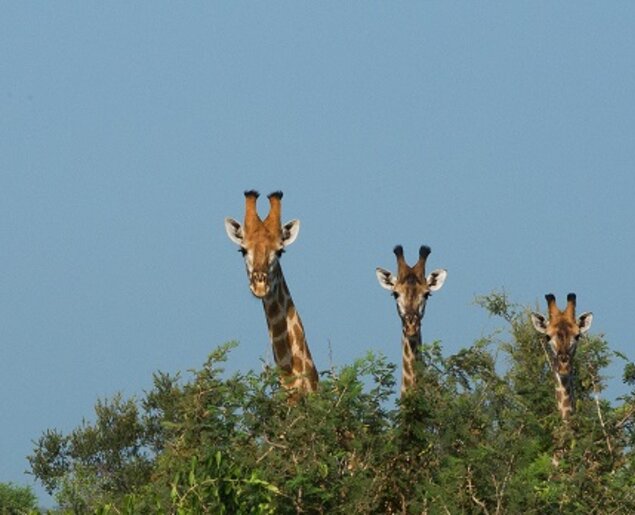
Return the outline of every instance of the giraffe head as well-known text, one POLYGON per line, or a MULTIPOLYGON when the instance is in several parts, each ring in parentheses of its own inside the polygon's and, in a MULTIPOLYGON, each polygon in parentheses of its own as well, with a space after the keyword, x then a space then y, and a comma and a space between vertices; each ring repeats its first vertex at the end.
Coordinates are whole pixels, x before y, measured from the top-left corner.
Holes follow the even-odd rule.
POLYGON ((548 305, 549 321, 543 315, 536 313, 531 313, 531 318, 534 328, 548 338, 553 370, 562 379, 568 378, 572 373, 572 363, 579 337, 588 331, 591 325, 593 316, 590 312, 583 313, 576 319, 575 311, 576 305, 576 296, 573 292, 567 295, 567 307, 562 311, 557 307, 555 297, 552 293, 545 296, 548 305))
POLYGON ((263 221, 258 215, 256 204, 259 194, 255 191, 245 191, 245 217, 242 225, 234 219, 229 217, 225 219, 225 228, 230 239, 240 247, 240 251, 244 257, 251 291, 257 298, 263 298, 268 294, 272 286, 273 272, 285 247, 294 242, 298 235, 300 224, 299 220, 293 220, 281 225, 281 201, 283 194, 279 191, 271 193, 268 197, 270 204, 270 209, 267 216, 263 221))
POLYGON ((402 324, 404 336, 409 337, 420 337, 421 321, 423 317, 427 300, 431 293, 441 288, 447 276, 447 271, 443 269, 437 269, 425 277, 425 266, 426 260, 431 251, 428 246, 421 246, 419 250, 419 259, 413 267, 408 266, 404 259, 402 246, 398 245, 393 249, 397 259, 397 276, 379 266, 376 270, 377 277, 381 286, 392 292, 396 300, 397 308, 402 324))

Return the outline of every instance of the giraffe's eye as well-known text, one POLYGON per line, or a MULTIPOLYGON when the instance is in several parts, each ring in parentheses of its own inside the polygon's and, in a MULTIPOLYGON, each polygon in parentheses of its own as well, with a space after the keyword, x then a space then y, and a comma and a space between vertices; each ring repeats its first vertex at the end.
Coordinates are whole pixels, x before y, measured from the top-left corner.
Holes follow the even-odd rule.
POLYGON ((398 299, 399 297, 399 293, 395 291, 393 291, 392 294, 395 299, 398 299))
POLYGON ((285 251, 284 248, 282 248, 276 251, 276 255, 279 259, 285 251))
POLYGON ((240 247, 238 251, 240 252, 243 257, 247 254, 247 250, 243 247, 240 247))

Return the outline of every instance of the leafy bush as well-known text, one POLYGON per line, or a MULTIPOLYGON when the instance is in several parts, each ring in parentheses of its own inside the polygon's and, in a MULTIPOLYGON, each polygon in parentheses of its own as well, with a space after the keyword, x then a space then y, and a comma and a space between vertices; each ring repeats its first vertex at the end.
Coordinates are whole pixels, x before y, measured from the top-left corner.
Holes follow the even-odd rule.
POLYGON ((37 499, 31 488, 27 486, 22 487, 9 483, 0 483, 0 514, 5 515, 29 514, 35 511, 37 507, 37 499))
POLYGON ((438 341, 425 346, 416 390, 395 403, 395 366, 380 356, 368 355, 353 364, 324 372, 317 392, 290 404, 274 369, 227 376, 222 367, 235 343, 219 347, 189 381, 162 373, 155 374, 153 388, 139 401, 118 396, 97 403, 95 423, 84 422, 68 436, 50 429, 43 434, 30 457, 33 474, 56 496, 62 509, 106 513, 492 513, 635 513, 635 453, 635 365, 627 363, 623 381, 633 389, 614 406, 600 398, 606 382, 601 372, 615 356, 600 336, 581 340, 575 360, 577 412, 568 425, 562 423, 555 407, 553 380, 541 339, 528 321, 528 311, 510 303, 505 295, 494 293, 477 301, 506 324, 506 328, 446 358, 438 341))

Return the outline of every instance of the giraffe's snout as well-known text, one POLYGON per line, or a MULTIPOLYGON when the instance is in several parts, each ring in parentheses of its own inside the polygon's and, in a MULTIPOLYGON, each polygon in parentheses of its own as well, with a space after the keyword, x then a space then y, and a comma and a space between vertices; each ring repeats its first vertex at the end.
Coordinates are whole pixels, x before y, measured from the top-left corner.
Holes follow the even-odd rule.
POLYGON ((557 364, 557 371, 559 376, 564 378, 569 376, 571 373, 571 367, 569 363, 570 362, 565 362, 559 361, 557 364))
POLYGON ((555 357, 555 367, 558 375, 562 377, 566 377, 570 375, 572 370, 571 356, 565 352, 559 352, 555 357))
POLYGON ((407 337, 413 337, 419 334, 421 318, 419 314, 415 313, 407 313, 403 318, 403 326, 404 332, 407 337))
POLYGON ((269 287, 268 274, 264 272, 253 272, 250 277, 250 288, 252 292, 256 297, 261 298, 265 296, 269 292, 269 287))

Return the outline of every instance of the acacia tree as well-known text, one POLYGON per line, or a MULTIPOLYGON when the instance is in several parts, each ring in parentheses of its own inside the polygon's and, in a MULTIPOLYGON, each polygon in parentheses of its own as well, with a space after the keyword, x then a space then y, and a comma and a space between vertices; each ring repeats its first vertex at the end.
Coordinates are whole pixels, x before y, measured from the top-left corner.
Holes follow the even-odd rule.
POLYGON ((348 366, 324 372, 318 391, 290 405, 273 369, 227 376, 222 367, 233 344, 219 347, 189 381, 159 373, 154 376, 154 387, 139 401, 116 398, 98 403, 96 423, 84 423, 68 436, 49 430, 38 441, 31 459, 33 472, 66 508, 118 512, 199 513, 555 513, 634 513, 635 365, 627 363, 624 380, 633 390, 612 405, 601 397, 606 382, 601 373, 614 355, 601 337, 593 336, 581 341, 576 358, 577 415, 565 427, 556 410, 551 372, 540 335, 532 329, 527 310, 509 302, 504 294, 495 293, 478 299, 480 305, 504 322, 505 329, 447 357, 438 341, 425 346, 415 392, 395 401, 395 366, 380 356, 369 355, 348 366))

